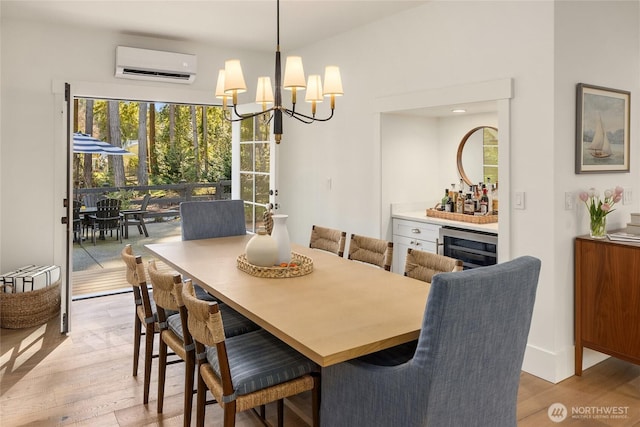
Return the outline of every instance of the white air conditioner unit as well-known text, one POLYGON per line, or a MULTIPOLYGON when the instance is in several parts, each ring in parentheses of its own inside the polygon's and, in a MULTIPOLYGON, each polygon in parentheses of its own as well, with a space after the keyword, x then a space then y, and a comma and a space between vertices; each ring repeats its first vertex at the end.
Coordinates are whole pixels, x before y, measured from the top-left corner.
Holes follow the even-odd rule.
POLYGON ((176 83, 190 84, 195 81, 197 68, 197 58, 195 55, 120 46, 116 47, 115 77, 120 78, 157 81, 176 83))

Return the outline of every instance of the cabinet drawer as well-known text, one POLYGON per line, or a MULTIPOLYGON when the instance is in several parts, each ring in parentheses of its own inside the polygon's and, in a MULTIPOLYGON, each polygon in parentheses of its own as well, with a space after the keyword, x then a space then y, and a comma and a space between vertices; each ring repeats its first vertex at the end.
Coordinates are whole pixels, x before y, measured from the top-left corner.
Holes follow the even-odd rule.
POLYGON ((405 253, 406 251, 406 247, 410 247, 410 248, 429 252, 436 253, 437 241, 430 241, 426 240, 418 239, 414 237, 408 237, 395 235, 393 239, 394 247, 405 247, 405 253))
POLYGON ((438 225, 412 221, 397 219, 393 219, 393 234, 395 235, 418 239, 425 241, 435 242, 439 237, 439 232, 440 226, 438 225))

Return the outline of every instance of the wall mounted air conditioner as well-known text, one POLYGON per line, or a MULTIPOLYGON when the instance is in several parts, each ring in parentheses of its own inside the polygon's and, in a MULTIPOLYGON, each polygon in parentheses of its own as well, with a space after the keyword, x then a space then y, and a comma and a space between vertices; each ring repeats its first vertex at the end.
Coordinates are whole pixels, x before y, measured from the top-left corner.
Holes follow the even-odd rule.
POLYGON ((120 78, 157 81, 176 83, 190 84, 195 81, 197 68, 197 59, 196 55, 136 48, 121 46, 117 46, 116 51, 115 77, 120 78))

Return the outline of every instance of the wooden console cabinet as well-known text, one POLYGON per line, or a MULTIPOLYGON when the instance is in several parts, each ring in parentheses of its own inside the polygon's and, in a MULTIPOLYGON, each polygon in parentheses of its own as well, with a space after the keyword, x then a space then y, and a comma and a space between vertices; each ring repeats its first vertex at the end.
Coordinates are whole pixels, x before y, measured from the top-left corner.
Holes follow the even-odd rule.
POLYGON ((591 239, 588 235, 575 238, 575 375, 582 375, 583 348, 588 348, 640 365, 640 244, 591 239))

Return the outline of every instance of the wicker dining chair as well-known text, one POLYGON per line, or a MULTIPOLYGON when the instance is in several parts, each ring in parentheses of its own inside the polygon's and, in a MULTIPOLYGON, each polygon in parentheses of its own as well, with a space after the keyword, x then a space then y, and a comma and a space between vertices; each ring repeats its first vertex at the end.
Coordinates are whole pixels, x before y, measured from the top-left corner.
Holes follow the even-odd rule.
POLYGON ((346 242, 346 232, 330 228, 313 225, 311 233, 309 247, 326 251, 333 253, 341 257, 343 256, 346 242))
MULTIPOLYGON (((183 361, 185 362, 184 390, 184 426, 190 426, 192 407, 195 366, 195 347, 187 326, 187 314, 182 297, 182 276, 176 272, 162 272, 158 270, 155 260, 150 260, 147 270, 153 289, 154 298, 156 305, 160 335, 159 346, 158 389, 157 412, 162 413, 163 409, 166 369, 167 365, 183 361), (172 350, 180 359, 167 362, 168 348, 172 350)), ((224 333, 229 337, 238 335, 260 329, 257 325, 239 314, 225 304, 220 304, 220 311, 225 322, 224 333)))
POLYGON ((230 338, 225 338, 223 318, 217 303, 199 300, 195 297, 193 286, 190 280, 185 280, 182 290, 183 302, 187 308, 188 328, 195 342, 197 359, 199 367, 197 391, 197 426, 204 426, 206 391, 210 391, 224 411, 224 427, 235 426, 236 413, 262 406, 276 401, 278 416, 278 425, 283 425, 283 399, 308 391, 312 392, 312 418, 314 427, 319 426, 319 386, 318 367, 310 360, 262 329, 230 338))
POLYGON ((385 240, 352 234, 349 247, 348 259, 362 262, 374 265, 389 271, 391 270, 393 251, 393 243, 385 240))
POLYGON ((430 283, 434 275, 438 273, 463 271, 463 261, 443 255, 408 248, 406 258, 404 275, 410 277, 426 282, 430 283))
POLYGON ((144 366, 144 384, 143 403, 148 404, 153 352, 154 338, 159 329, 153 296, 149 293, 144 265, 143 265, 141 256, 134 255, 130 244, 127 244, 121 252, 121 256, 126 266, 126 278, 128 283, 132 286, 135 305, 134 330, 133 371, 133 376, 137 376, 141 337, 145 335, 144 366), (141 330, 144 323, 144 332, 141 330))

